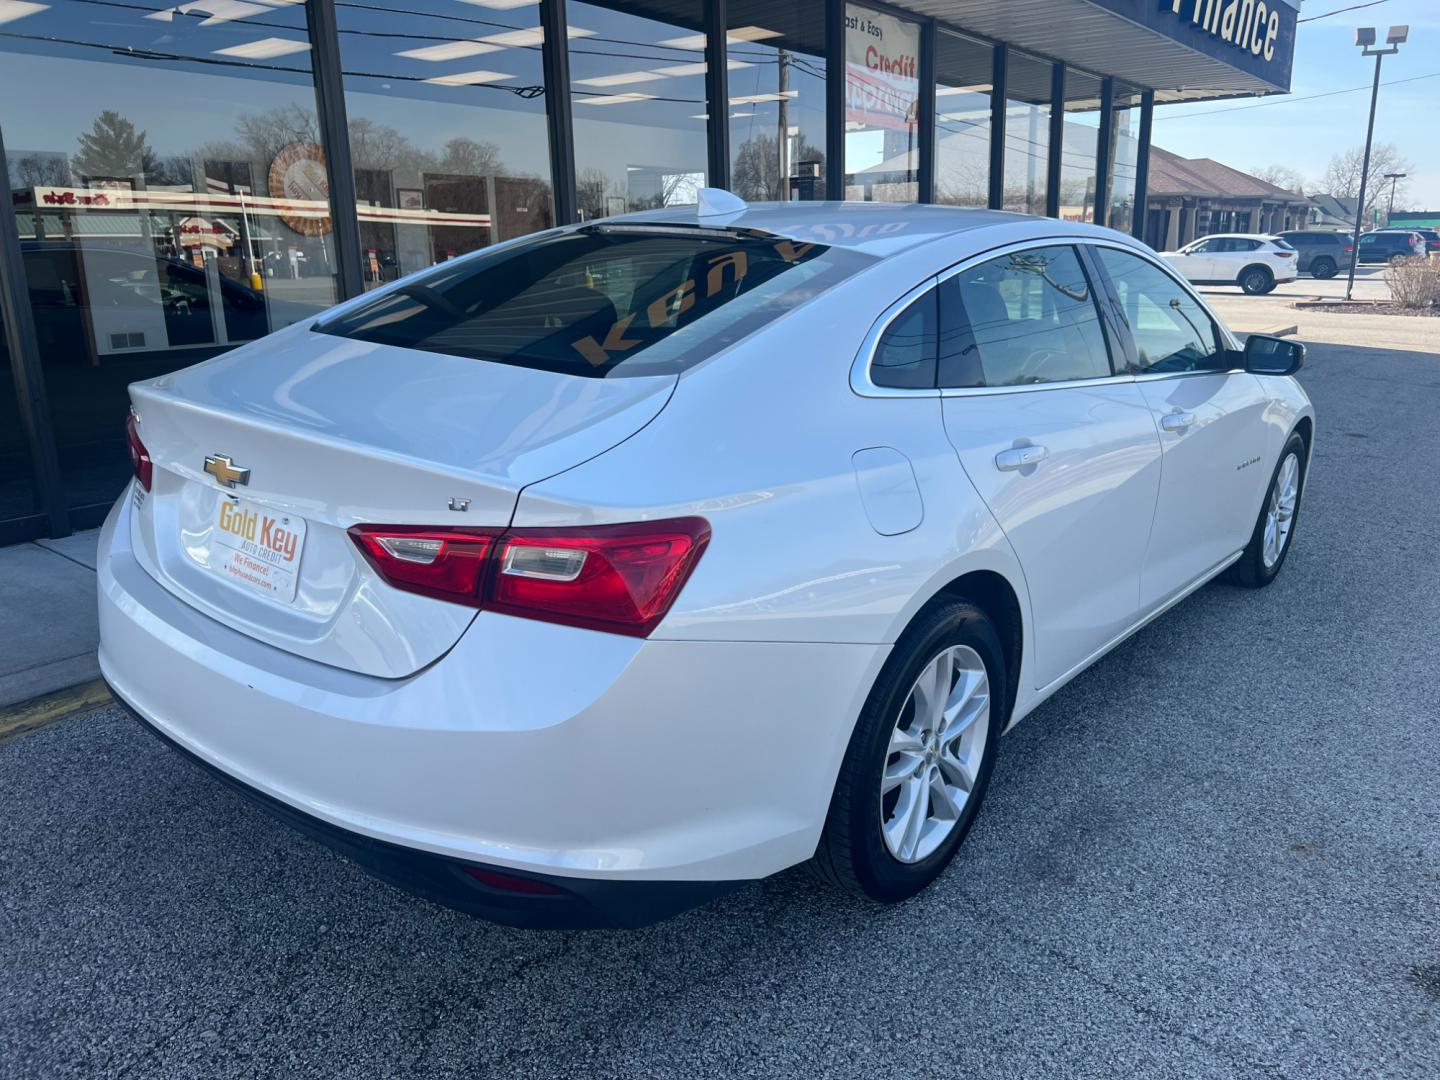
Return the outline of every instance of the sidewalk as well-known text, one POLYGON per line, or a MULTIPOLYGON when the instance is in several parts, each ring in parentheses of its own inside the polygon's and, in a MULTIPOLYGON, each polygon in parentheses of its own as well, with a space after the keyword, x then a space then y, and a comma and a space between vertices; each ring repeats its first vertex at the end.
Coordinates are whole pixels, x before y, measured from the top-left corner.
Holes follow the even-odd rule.
POLYGON ((91 530, 59 540, 44 540, 0 548, 0 611, 4 611, 8 628, 0 660, 0 710, 33 698, 99 679, 97 658, 98 632, 95 587, 98 530, 91 530))

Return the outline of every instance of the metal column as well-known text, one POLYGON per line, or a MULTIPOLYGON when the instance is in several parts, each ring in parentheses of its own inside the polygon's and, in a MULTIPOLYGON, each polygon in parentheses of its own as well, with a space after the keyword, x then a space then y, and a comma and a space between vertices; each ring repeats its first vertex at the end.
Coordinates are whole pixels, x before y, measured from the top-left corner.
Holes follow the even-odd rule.
POLYGON ((989 209, 1000 209, 1004 208, 1004 179, 1007 103, 1007 84, 1008 48, 1003 44, 998 44, 994 47, 992 59, 992 88, 990 146, 989 209))
POLYGON ((540 0, 540 17, 544 41, 542 52, 542 69, 544 78, 554 211, 557 224, 569 224, 578 220, 570 74, 568 58, 568 17, 564 0, 540 0))
POLYGON ((826 0, 826 151, 825 166, 826 198, 840 200, 844 196, 845 151, 846 64, 845 57, 845 0, 826 0))
MULTIPOLYGON (((708 122, 708 186, 730 189, 730 162, 727 25, 728 21, 727 0, 707 0, 705 7, 706 51, 706 90, 708 122)), ((778 147, 783 158, 784 146, 778 147)))
POLYGON ((1054 218, 1059 217, 1059 204, 1062 173, 1062 156, 1064 137, 1065 69, 1063 64, 1056 63, 1052 69, 1051 104, 1046 177, 1046 216, 1054 218))
POLYGON ((1146 233, 1148 189, 1148 172, 1153 118, 1154 90, 1147 90, 1142 94, 1134 198, 1134 210, 1132 220, 1132 235, 1143 241, 1146 233))
POLYGON ((337 262, 337 287, 340 299, 344 300, 363 294, 362 251, 358 227, 357 196, 351 156, 335 6, 335 0, 310 0, 305 4, 313 59, 313 69, 320 131, 328 167, 330 208, 337 262))
MULTIPOLYGON (((71 530, 61 483, 57 451, 45 389, 42 366, 28 292, 5 154, 3 134, 0 130, 0 310, 9 351, 20 420, 30 452, 37 494, 52 537, 68 536, 71 530)), ((118 426, 124 418, 116 416, 113 422, 118 426)))
POLYGON ((1095 186, 1094 223, 1100 225, 1108 225, 1110 206, 1110 180, 1114 150, 1114 79, 1108 77, 1102 80, 1100 124, 1097 139, 1095 186))
POLYGON ((919 65, 918 154, 918 202, 931 203, 935 198, 936 95, 935 82, 936 24, 933 20, 928 20, 921 24, 919 65))

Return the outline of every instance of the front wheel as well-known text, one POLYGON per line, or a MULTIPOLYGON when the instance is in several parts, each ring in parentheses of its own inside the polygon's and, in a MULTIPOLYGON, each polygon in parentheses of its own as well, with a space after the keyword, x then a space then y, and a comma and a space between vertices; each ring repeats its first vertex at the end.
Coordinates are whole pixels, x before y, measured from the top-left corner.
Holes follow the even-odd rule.
POLYGON ((1238 280, 1238 284, 1247 295, 1261 295, 1270 291, 1274 286, 1274 279, 1269 270, 1263 267, 1250 267, 1243 271, 1238 280))
POLYGON ((982 609, 957 599, 933 606, 901 637, 867 699, 847 749, 813 865, 823 879, 876 902, 896 903, 918 893, 943 872, 971 827, 987 789, 996 754, 999 733, 1008 712, 1004 656, 996 626, 982 609))
POLYGON ((1306 450, 1304 441, 1298 433, 1292 433, 1280 457, 1250 540, 1240 559, 1231 567, 1229 580, 1244 587, 1259 588, 1269 585, 1278 575, 1288 553, 1303 490, 1306 450))

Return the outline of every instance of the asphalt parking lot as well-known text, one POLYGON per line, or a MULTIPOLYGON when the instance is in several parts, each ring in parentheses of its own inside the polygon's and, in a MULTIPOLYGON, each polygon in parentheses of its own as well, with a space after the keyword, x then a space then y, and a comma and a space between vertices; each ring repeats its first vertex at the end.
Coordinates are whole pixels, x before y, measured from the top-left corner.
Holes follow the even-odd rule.
POLYGON ((1440 590, 1439 354, 1316 345, 1302 379, 1318 405, 1320 438, 1291 557, 1277 584, 1258 593, 1213 584, 1128 642, 1046 704, 1002 743, 992 794, 956 864, 931 892, 893 910, 861 905, 793 871, 646 931, 596 933, 523 932, 493 927, 398 893, 256 811, 111 708, 74 717, 0 744, 0 1075, 21 1077, 172 1076, 962 1077, 1434 1077, 1440 1074, 1440 590))

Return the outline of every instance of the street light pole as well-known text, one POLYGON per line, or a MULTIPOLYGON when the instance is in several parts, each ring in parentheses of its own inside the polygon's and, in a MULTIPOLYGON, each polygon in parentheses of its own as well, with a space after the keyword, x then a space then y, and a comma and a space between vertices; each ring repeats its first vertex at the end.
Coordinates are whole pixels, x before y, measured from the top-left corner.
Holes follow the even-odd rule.
POLYGON ((1408 39, 1408 26, 1391 26, 1387 34, 1387 49, 1373 49, 1377 37, 1374 28, 1356 28, 1355 45, 1362 47, 1362 56, 1375 56, 1376 62, 1363 160, 1352 243, 1352 257, 1349 267, 1345 300, 1352 299, 1355 271, 1360 252, 1360 238, 1365 200, 1382 63, 1384 56, 1398 53, 1400 45, 1408 39))
POLYGON ((1383 178, 1391 180, 1392 185, 1386 218, 1386 222, 1387 228, 1393 225, 1393 207, 1399 178, 1404 178, 1409 174, 1401 173, 1386 173, 1383 178))

